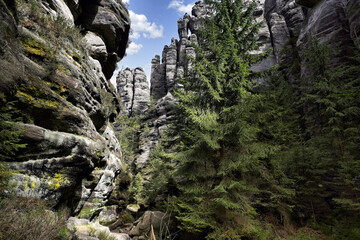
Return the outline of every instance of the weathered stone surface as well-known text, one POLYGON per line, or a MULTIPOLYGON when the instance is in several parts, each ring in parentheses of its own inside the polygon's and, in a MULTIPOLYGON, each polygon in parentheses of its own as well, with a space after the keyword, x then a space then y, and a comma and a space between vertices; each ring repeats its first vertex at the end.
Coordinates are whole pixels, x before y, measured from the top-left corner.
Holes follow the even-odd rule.
POLYGON ((132 113, 143 113, 147 110, 148 104, 150 100, 150 92, 149 85, 146 74, 142 68, 136 68, 133 70, 134 82, 134 96, 132 109, 132 113))
POLYGON ((82 219, 74 217, 70 217, 68 220, 67 225, 68 229, 71 231, 75 230, 75 236, 83 240, 94 240, 99 239, 98 237, 100 233, 104 233, 108 234, 108 236, 113 238, 117 240, 131 240, 131 239, 128 234, 122 233, 111 233, 108 227, 103 226, 97 222, 92 222, 86 219, 82 219))
POLYGON ((166 78, 164 77, 165 75, 165 65, 164 63, 160 64, 160 56, 156 55, 154 59, 152 61, 151 80, 151 84, 150 95, 154 98, 152 99, 157 100, 166 95, 167 91, 166 78))
POLYGON ((131 236, 136 236, 145 235, 149 233, 152 225, 155 231, 161 229, 159 228, 169 220, 169 216, 162 212, 158 211, 146 211, 137 221, 137 225, 131 229, 128 233, 131 236))
POLYGON ((312 37, 318 38, 320 42, 325 42, 340 46, 341 51, 339 55, 340 57, 339 61, 342 61, 341 56, 349 56, 352 52, 352 45, 353 47, 356 34, 351 34, 351 29, 358 31, 360 25, 358 21, 359 17, 353 18, 354 14, 346 14, 351 6, 360 6, 360 1, 358 0, 342 1, 328 0, 318 3, 313 9, 309 10, 299 37, 297 43, 298 46, 305 46, 312 37))
POLYGON ((79 3, 82 9, 82 12, 76 21, 76 24, 79 24, 87 30, 91 31, 101 36, 105 43, 108 53, 108 57, 105 62, 101 62, 106 79, 110 79, 116 66, 116 62, 124 56, 126 47, 127 46, 130 27, 130 19, 126 8, 116 0, 79 0, 79 3))
POLYGON ((121 102, 123 106, 123 111, 125 114, 129 114, 131 112, 133 100, 134 90, 134 79, 132 71, 128 68, 124 69, 126 70, 119 71, 116 81, 117 85, 117 90, 121 97, 121 102))
POLYGON ((293 0, 292 0, 283 4, 280 11, 278 12, 283 16, 284 16, 290 37, 294 38, 298 38, 300 31, 302 22, 304 21, 305 16, 303 11, 301 7, 293 0))
POLYGON ((74 20, 78 20, 77 19, 81 13, 82 11, 81 7, 79 3, 79 0, 65 0, 65 2, 69 8, 74 18, 74 20))
POLYGON ((131 116, 136 113, 141 113, 145 112, 148 106, 150 99, 150 91, 149 86, 145 72, 142 68, 136 68, 132 70, 127 68, 124 70, 120 71, 117 77, 117 89, 122 99, 123 108, 123 112, 131 116))
MULTIPOLYGON (((21 8, 16 8, 15 1, 0 1, 0 18, 9 28, 8 34, 0 34, 0 63, 1 67, 0 82, 1 106, 3 98, 16 101, 14 108, 20 111, 24 124, 20 124, 24 131, 24 141, 28 146, 11 159, 10 167, 17 170, 14 180, 17 185, 14 191, 20 195, 46 200, 52 206, 68 205, 74 214, 79 213, 89 218, 102 209, 114 187, 114 180, 122 169, 120 145, 115 136, 111 123, 120 110, 120 100, 114 87, 108 81, 103 73, 102 58, 94 59, 96 52, 105 55, 114 52, 119 57, 124 50, 119 39, 114 40, 111 51, 109 52, 107 43, 95 46, 101 48, 93 51, 82 41, 80 32, 73 34, 76 30, 64 26, 64 32, 53 32, 59 29, 48 29, 52 24, 43 24, 31 11, 31 6, 23 2, 21 8), (49 36, 45 38, 38 33, 49 31, 49 36), (4 5, 8 2, 14 5, 4 5)), ((50 14, 64 18, 73 26, 75 18, 81 23, 84 16, 79 14, 86 1, 68 0, 53 0, 51 1, 34 1, 39 10, 36 14, 50 14), (76 11, 76 16, 72 15, 76 11)), ((107 19, 103 24, 104 29, 106 24, 119 26, 128 24, 127 13, 117 1, 98 1, 99 6, 94 11, 95 17, 100 10, 113 13, 116 18, 107 19)), ((127 39, 126 32, 116 31, 116 38, 127 39)), ((98 33, 96 41, 104 37, 98 33)))
MULTIPOLYGON (((254 12, 254 17, 257 23, 262 23, 258 34, 258 40, 257 42, 259 46, 258 50, 252 51, 251 54, 257 55, 266 53, 272 46, 270 30, 264 16, 264 10, 265 0, 258 0, 256 1, 257 5, 256 9, 254 12)), ((276 64, 276 63, 273 52, 267 58, 262 61, 252 65, 251 70, 255 72, 260 72, 265 70, 268 69, 276 64)))
POLYGON ((117 219, 119 215, 118 208, 118 206, 114 205, 110 206, 108 206, 104 207, 104 208, 100 213, 98 219, 100 224, 107 226, 115 222, 117 219))
POLYGON ((287 44, 289 44, 290 38, 290 34, 286 24, 285 17, 276 13, 272 13, 271 16, 270 23, 272 35, 273 50, 276 60, 277 63, 284 63, 281 52, 286 45, 287 44))
POLYGON ((107 57, 107 51, 106 46, 103 40, 99 36, 92 32, 88 32, 84 37, 86 42, 87 42, 90 53, 93 58, 100 61, 101 62, 106 61, 107 57))
POLYGON ((69 25, 74 25, 74 18, 71 11, 68 6, 64 1, 65 0, 52 0, 48 1, 41 1, 42 6, 47 12, 49 14, 55 18, 64 18, 69 25))

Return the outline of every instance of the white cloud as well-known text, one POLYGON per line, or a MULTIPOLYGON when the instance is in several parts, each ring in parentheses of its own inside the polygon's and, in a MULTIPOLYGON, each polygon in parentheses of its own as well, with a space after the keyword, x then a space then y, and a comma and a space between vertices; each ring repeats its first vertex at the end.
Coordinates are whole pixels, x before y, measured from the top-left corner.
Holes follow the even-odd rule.
POLYGON ((159 38, 163 36, 164 27, 161 25, 158 26, 157 24, 153 22, 149 22, 146 16, 142 14, 137 14, 130 10, 129 13, 130 14, 132 33, 130 37, 134 39, 138 39, 141 35, 145 38, 159 38))
POLYGON ((143 45, 141 44, 137 44, 133 42, 132 41, 129 45, 129 46, 126 51, 127 54, 129 55, 133 55, 137 53, 142 49, 143 45))
POLYGON ((130 0, 123 0, 121 1, 125 4, 130 4, 130 0))
POLYGON ((188 13, 190 14, 194 5, 194 3, 191 3, 186 5, 184 4, 184 0, 173 0, 169 3, 168 8, 168 9, 171 8, 176 10, 179 14, 183 14, 188 13))
POLYGON ((130 38, 133 39, 139 39, 140 37, 140 33, 139 32, 131 31, 130 34, 130 38))

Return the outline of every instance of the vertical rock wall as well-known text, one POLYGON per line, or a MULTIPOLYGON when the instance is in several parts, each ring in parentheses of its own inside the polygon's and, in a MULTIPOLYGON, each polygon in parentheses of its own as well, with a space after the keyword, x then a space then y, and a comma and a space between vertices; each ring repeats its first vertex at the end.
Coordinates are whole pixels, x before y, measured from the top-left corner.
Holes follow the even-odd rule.
POLYGON ((130 25, 129 16, 121 1, 113 0, 90 1, 60 0, 18 1, 1 1, 0 27, 9 29, 0 33, 1 50, 0 55, 0 108, 12 100, 15 108, 24 122, 18 125, 23 130, 24 136, 22 141, 28 145, 7 162, 13 170, 17 171, 13 180, 16 185, 15 194, 43 199, 53 206, 67 205, 74 212, 89 218, 104 206, 113 188, 115 178, 123 168, 120 144, 115 136, 111 123, 120 110, 120 99, 109 80, 116 62, 124 56, 130 25), (85 35, 74 27, 81 26, 85 35))
POLYGON ((124 69, 119 72, 116 80, 117 86, 117 90, 121 97, 122 101, 123 109, 123 113, 131 116, 137 113, 143 113, 147 110, 150 99, 150 91, 149 86, 145 72, 142 68, 136 68, 132 70, 128 68, 124 69))

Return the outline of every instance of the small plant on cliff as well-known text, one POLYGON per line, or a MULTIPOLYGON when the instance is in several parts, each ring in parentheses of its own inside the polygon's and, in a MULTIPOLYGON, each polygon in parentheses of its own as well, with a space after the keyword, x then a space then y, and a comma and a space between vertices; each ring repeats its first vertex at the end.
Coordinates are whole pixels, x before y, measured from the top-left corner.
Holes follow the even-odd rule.
POLYGON ((19 150, 25 147, 26 145, 20 143, 21 138, 22 130, 16 128, 19 122, 19 118, 13 118, 16 113, 13 107, 13 103, 7 103, 1 102, 0 105, 0 150, 1 148, 0 157, 0 162, 11 160, 12 156, 19 150))
POLYGON ((13 103, 7 103, 6 106, 4 100, 0 104, 0 150, 1 148, 0 157, 0 194, 9 188, 9 182, 12 176, 13 172, 9 169, 10 168, 3 163, 7 161, 11 161, 16 152, 27 145, 20 143, 22 131, 16 128, 19 120, 18 118, 14 118, 14 114, 17 112, 13 110, 13 103))

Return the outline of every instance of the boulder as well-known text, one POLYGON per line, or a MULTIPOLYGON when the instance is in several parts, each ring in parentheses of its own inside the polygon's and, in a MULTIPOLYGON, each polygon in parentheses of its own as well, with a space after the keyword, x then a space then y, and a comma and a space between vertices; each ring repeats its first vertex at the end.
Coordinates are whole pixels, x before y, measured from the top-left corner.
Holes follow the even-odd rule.
POLYGON ((108 206, 104 207, 102 211, 100 213, 98 219, 100 224, 107 226, 110 225, 116 221, 119 215, 118 210, 118 206, 114 205, 110 206, 108 206))
POLYGON ((151 229, 152 225, 155 231, 159 231, 161 227, 166 225, 169 221, 169 216, 166 214, 162 212, 158 211, 147 211, 136 221, 137 225, 131 229, 128 233, 131 236, 136 236, 145 235, 149 233, 151 229))
POLYGON ((88 220, 84 219, 80 219, 75 217, 70 217, 67 222, 67 226, 70 231, 75 231, 75 235, 78 239, 87 240, 94 240, 99 239, 99 236, 101 232, 104 236, 104 234, 111 238, 111 237, 117 240, 131 240, 131 239, 128 234, 122 233, 114 233, 110 231, 108 227, 103 226, 97 222, 92 222, 88 220))

